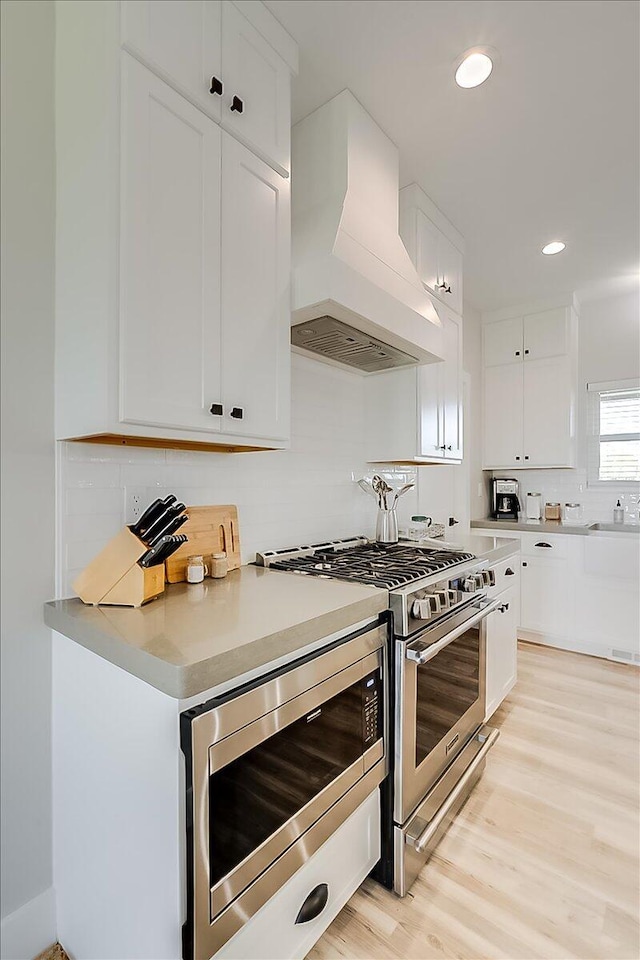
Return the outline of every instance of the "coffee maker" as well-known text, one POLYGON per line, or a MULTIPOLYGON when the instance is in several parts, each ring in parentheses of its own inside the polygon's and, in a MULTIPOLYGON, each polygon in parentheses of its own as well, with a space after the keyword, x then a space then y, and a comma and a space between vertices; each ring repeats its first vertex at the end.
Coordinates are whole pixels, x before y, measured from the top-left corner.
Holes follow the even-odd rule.
POLYGON ((520 504, 518 496, 518 481, 515 479, 497 478, 493 478, 491 482, 491 515, 493 519, 504 520, 513 520, 517 521, 520 508, 520 504))

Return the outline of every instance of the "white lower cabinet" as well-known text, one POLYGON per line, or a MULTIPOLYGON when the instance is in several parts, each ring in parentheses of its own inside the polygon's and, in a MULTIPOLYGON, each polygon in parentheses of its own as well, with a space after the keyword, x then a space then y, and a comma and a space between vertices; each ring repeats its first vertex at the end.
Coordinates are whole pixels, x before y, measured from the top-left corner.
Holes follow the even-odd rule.
POLYGON ((274 895, 214 957, 229 960, 245 960, 250 957, 265 960, 302 960, 352 895, 358 888, 380 857, 380 795, 377 788, 318 850, 297 873, 286 882, 274 895), (321 883, 328 886, 328 899, 325 907, 317 917, 307 922, 295 923, 302 905, 311 892, 321 883))
MULTIPOLYGON (((520 572, 520 614, 517 622, 521 638, 570 650, 632 663, 640 663, 640 544, 634 534, 593 535, 555 534, 505 531, 502 535, 498 530, 498 535, 520 541, 521 555, 516 559, 520 572)), ((496 536, 496 530, 474 528, 472 533, 496 536)), ((518 593, 518 584, 514 581, 514 590, 518 593)), ((500 583, 506 582, 501 574, 500 583)))
MULTIPOLYGON (((517 669, 518 589, 514 585, 498 595, 499 608, 489 616, 487 623, 486 670, 486 707, 485 720, 489 719, 516 683, 517 669)), ((517 564, 518 560, 517 555, 511 562, 517 564)))

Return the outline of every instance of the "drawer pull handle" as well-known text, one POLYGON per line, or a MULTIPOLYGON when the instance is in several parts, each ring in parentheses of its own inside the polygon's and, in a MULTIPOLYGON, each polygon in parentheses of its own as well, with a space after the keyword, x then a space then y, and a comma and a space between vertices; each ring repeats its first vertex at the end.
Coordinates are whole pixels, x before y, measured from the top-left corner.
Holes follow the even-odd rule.
POLYGON ((221 96, 223 93, 223 83, 218 77, 212 76, 209 90, 210 94, 215 95, 221 96))
POLYGON ((244 410, 240 407, 233 407, 230 413, 231 418, 238 419, 243 419, 244 415, 244 410))
POLYGON ((222 404, 218 403, 213 403, 210 408, 210 413, 215 416, 222 416, 224 411, 222 404))
POLYGON ((548 548, 552 548, 552 545, 546 542, 539 542, 535 544, 535 547, 548 548))
POLYGON ((329 889, 327 883, 322 883, 315 887, 307 897, 301 907, 296 918, 295 923, 300 924, 308 922, 316 918, 324 909, 328 901, 329 889))
POLYGON ((236 112, 242 114, 244 110, 244 104, 241 98, 234 94, 230 108, 231 112, 236 112))
POLYGON ((505 570, 505 576, 511 576, 515 575, 514 571, 509 567, 505 570))

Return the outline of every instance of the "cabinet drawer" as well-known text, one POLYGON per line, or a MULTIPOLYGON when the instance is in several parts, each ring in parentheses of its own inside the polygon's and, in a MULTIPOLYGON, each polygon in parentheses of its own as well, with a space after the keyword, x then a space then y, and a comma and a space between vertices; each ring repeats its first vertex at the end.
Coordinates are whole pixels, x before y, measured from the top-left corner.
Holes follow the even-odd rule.
POLYGON ((214 957, 232 960, 245 960, 250 957, 259 957, 265 960, 283 960, 287 958, 303 958, 363 881, 380 857, 380 827, 379 792, 377 788, 373 792, 299 870, 274 895, 214 957), (300 908, 312 891, 321 884, 327 884, 328 900, 318 916, 305 922, 296 923, 300 908))
POLYGON ((540 534, 535 533, 522 533, 521 538, 521 550, 522 556, 546 556, 550 558, 557 557, 567 557, 569 554, 569 536, 549 534, 541 532, 540 534))
POLYGON ((492 597, 498 595, 507 589, 513 587, 519 591, 520 575, 520 558, 517 553, 516 555, 491 566, 495 573, 495 586, 488 589, 488 595, 492 597))

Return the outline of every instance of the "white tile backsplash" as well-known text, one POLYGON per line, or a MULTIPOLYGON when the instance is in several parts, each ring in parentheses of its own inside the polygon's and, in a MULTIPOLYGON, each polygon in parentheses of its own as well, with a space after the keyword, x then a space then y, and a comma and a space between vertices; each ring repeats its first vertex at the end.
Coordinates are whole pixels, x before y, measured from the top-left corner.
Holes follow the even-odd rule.
MULTIPOLYGON (((361 376, 293 354, 292 371, 292 450, 237 454, 99 446, 79 443, 62 443, 58 463, 58 507, 59 513, 58 596, 73 595, 72 580, 125 522, 125 488, 134 487, 144 490, 148 501, 171 492, 188 504, 234 504, 238 505, 243 563, 254 559, 256 551, 359 534, 373 535, 375 526, 376 503, 360 489, 354 479, 382 471, 367 465, 364 458, 364 390, 361 376)), ((400 519, 408 518, 417 508, 417 495, 412 492, 400 501, 400 519)), ((384 471, 395 486, 415 477, 415 471, 384 471)))

